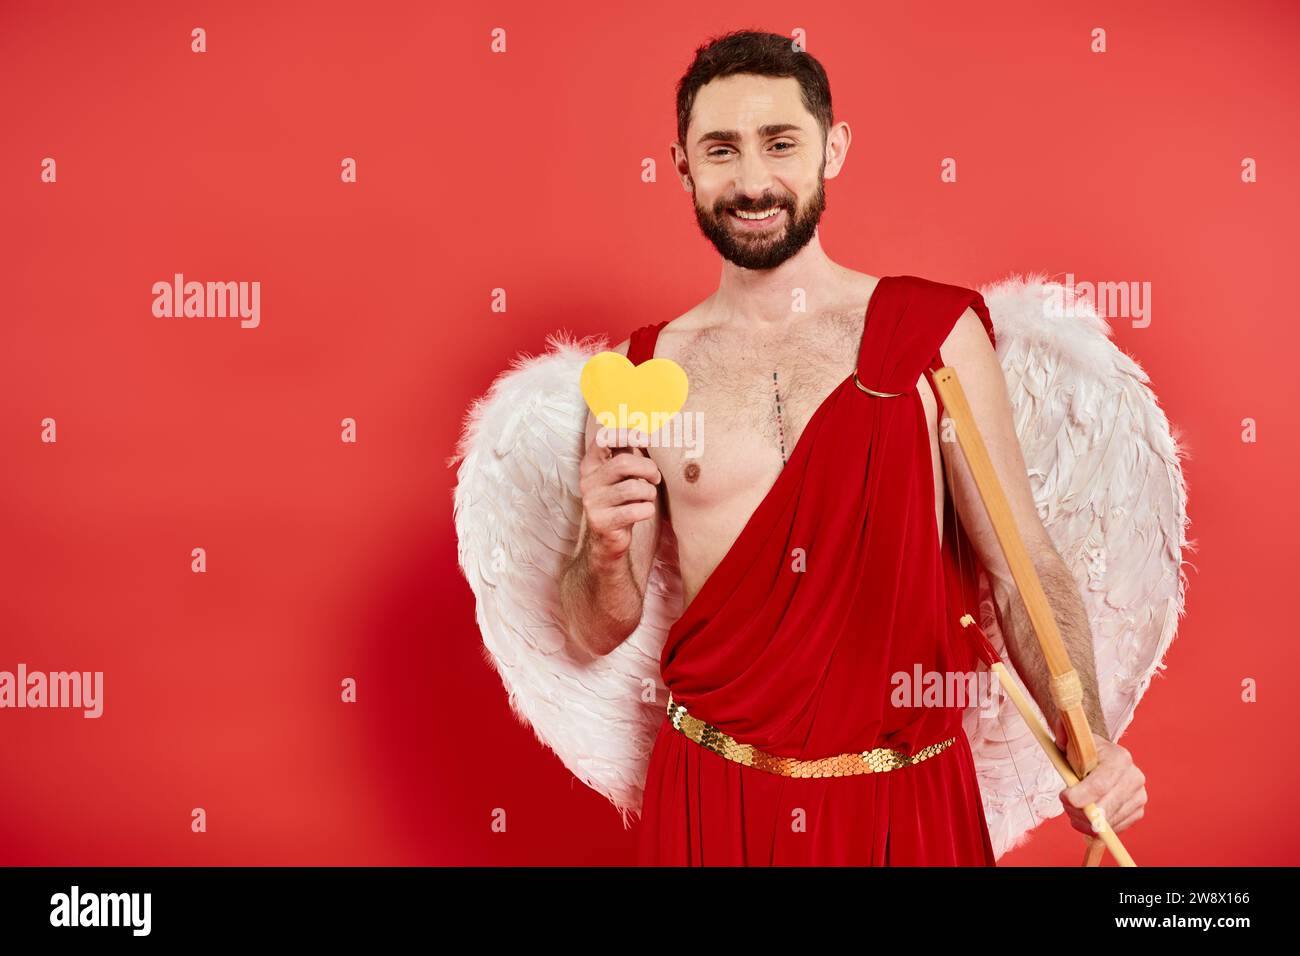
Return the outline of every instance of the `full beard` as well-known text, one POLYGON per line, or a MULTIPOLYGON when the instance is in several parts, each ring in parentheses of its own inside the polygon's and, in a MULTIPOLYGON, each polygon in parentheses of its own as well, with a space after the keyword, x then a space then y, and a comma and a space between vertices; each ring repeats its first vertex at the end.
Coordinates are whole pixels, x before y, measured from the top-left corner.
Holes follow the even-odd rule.
MULTIPOLYGON (((826 206, 824 181, 819 174, 817 190, 803 209, 796 213, 791 200, 783 199, 775 204, 785 209, 786 225, 771 234, 762 233, 746 234, 736 225, 729 210, 733 207, 725 203, 718 204, 711 213, 693 203, 699 228, 725 259, 743 268, 755 270, 763 270, 777 267, 804 247, 814 235, 826 206)), ((760 204, 758 210, 770 208, 771 204, 760 204)))

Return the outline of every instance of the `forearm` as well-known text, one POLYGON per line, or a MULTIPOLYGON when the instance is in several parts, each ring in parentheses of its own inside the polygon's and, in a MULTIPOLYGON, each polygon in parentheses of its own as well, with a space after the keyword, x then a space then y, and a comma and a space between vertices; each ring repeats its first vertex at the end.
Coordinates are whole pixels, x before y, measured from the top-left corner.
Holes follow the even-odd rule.
POLYGON ((602 560, 585 544, 566 566, 560 581, 561 602, 572 636, 591 653, 602 655, 609 653, 631 634, 639 624, 643 607, 643 593, 638 587, 632 572, 629 551, 617 559, 602 560))
MULTIPOLYGON (((1095 735, 1110 739, 1101 708, 1090 624, 1073 576, 1055 551, 1048 551, 1033 561, 1070 659, 1079 676, 1082 687, 1084 713, 1095 735)), ((1038 639, 1018 589, 1009 583, 994 586, 1008 649, 1016 669, 1052 727, 1057 716, 1057 709, 1051 699, 1050 676, 1038 639)))

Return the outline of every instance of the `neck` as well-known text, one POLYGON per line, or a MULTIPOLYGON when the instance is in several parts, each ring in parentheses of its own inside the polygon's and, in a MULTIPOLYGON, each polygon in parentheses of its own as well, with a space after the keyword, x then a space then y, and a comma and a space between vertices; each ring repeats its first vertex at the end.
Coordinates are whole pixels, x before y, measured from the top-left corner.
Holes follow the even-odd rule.
POLYGON ((778 327, 793 322, 827 307, 841 295, 845 271, 826 255, 815 232, 812 239, 797 253, 775 268, 764 270, 748 270, 724 259, 718 290, 714 293, 711 310, 720 324, 751 328, 778 327))

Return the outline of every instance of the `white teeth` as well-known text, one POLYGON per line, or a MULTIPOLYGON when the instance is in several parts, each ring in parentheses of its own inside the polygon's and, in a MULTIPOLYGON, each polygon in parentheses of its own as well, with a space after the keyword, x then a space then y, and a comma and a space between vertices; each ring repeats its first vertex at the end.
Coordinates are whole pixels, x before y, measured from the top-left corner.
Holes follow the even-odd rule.
POLYGON ((764 212, 756 213, 733 210, 734 214, 741 218, 752 220, 760 220, 768 218, 780 211, 780 207, 775 207, 764 212))

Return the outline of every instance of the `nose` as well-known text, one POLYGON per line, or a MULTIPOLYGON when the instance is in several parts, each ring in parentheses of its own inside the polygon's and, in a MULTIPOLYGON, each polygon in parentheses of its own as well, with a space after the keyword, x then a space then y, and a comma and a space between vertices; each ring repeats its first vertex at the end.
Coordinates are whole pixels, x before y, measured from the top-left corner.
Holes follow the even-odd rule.
POLYGON ((761 151, 747 150, 741 156, 736 170, 735 191, 738 197, 744 197, 751 203, 761 200, 764 195, 772 192, 772 179, 768 167, 763 158, 761 151))

